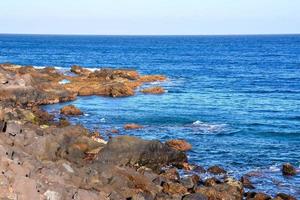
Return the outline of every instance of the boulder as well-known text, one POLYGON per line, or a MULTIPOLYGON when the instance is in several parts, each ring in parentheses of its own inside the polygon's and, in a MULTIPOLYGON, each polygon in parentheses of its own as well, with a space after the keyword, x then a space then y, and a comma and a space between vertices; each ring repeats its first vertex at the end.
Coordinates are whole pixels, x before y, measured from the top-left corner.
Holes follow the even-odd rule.
POLYGON ((292 164, 288 163, 285 163, 284 165, 283 163, 282 170, 283 175, 288 176, 292 176, 296 175, 297 172, 295 168, 292 164))
POLYGON ((187 193, 188 193, 187 188, 186 188, 182 185, 178 183, 171 182, 168 182, 164 183, 162 187, 163 187, 163 192, 168 194, 172 195, 176 194, 183 195, 187 193))
POLYGON ((159 171, 161 167, 168 165, 186 162, 187 158, 185 153, 177 151, 158 141, 149 141, 140 139, 135 137, 125 136, 118 136, 110 139, 106 146, 100 151, 96 162, 103 163, 108 163, 118 165, 132 165, 145 166, 154 170, 159 171))
POLYGON ((296 200, 296 198, 290 195, 282 193, 280 193, 276 195, 275 199, 278 200, 296 200))
POLYGON ((179 151, 188 151, 192 149, 192 145, 184 140, 170 140, 166 142, 166 146, 167 145, 170 147, 179 151))
POLYGON ((219 174, 226 174, 227 172, 222 168, 216 165, 214 166, 212 166, 207 169, 208 172, 212 174, 218 175, 219 174))
POLYGON ((80 115, 84 114, 79 110, 81 109, 79 109, 73 105, 66 105, 68 106, 63 106, 65 107, 61 108, 60 113, 64 115, 80 115))

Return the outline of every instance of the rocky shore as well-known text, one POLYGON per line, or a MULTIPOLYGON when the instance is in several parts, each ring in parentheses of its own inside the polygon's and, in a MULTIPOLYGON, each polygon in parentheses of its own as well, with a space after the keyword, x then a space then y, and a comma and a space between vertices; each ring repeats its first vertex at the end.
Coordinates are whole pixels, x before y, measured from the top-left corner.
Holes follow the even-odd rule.
MULTIPOLYGON (((144 83, 167 80, 165 76, 157 75, 147 75, 143 76, 133 70, 126 70, 104 69, 93 71, 74 65, 69 73, 64 73, 52 67, 37 69, 30 66, 20 66, 9 64, 1 64, 0 70, 0 199, 34 200, 32 199, 62 200, 66 199, 89 200, 97 199, 126 200, 235 200, 245 199, 262 200, 272 199, 281 200, 292 200, 296 198, 285 194, 279 194, 274 197, 255 191, 255 186, 252 185, 249 177, 245 176, 240 180, 236 180, 228 176, 226 171, 218 166, 213 166, 207 169, 188 163, 186 152, 192 148, 190 144, 182 140, 174 140, 163 143, 159 141, 150 141, 128 136, 116 136, 107 141, 103 140, 99 134, 91 131, 79 125, 71 125, 66 119, 62 118, 58 121, 54 120, 53 116, 41 109, 40 105, 51 104, 73 100, 80 96, 97 95, 115 97, 121 97, 132 96, 144 83), (211 177, 203 180, 199 177, 200 173, 209 173, 211 177), (179 176, 179 170, 188 171, 188 176, 179 176)), ((61 115, 80 115, 83 113, 72 105, 61 110, 61 115)), ((286 163, 283 167, 283 175, 294 175, 297 171, 290 165, 286 163)), ((163 88, 144 89, 145 93, 163 94, 163 88)), ((144 128, 136 124, 128 124, 123 128, 130 129, 144 128)))

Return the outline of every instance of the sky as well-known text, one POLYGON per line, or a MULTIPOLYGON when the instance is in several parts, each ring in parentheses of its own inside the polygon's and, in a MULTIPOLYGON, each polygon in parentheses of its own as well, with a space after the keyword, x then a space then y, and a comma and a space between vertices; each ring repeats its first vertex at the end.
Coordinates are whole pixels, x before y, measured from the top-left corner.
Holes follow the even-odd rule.
POLYGON ((41 34, 86 34, 109 35, 196 35, 241 34, 277 34, 300 33, 300 0, 187 0, 0 0, 0 33, 41 34))

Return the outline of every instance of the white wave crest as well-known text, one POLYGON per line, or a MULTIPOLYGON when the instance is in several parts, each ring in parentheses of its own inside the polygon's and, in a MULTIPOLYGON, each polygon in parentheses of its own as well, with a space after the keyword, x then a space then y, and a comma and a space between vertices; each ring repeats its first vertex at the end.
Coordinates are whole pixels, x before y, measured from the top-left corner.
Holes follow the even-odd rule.
POLYGON ((226 124, 212 124, 200 121, 201 120, 198 120, 194 122, 193 121, 192 126, 195 127, 201 131, 206 132, 212 133, 216 133, 224 131, 227 126, 226 124))

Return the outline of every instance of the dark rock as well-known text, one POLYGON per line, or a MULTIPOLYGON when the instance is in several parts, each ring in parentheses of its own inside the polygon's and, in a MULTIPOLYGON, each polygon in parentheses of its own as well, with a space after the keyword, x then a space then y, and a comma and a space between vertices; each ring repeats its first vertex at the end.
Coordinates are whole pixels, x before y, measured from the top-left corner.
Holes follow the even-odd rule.
POLYGON ((199 180, 200 182, 200 177, 196 175, 192 175, 192 176, 183 177, 180 181, 181 184, 188 189, 195 189, 198 184, 199 180))
POLYGON ((251 182, 248 176, 242 176, 241 179, 241 181, 244 187, 250 189, 255 189, 255 188, 251 182))
POLYGON ((285 163, 282 167, 282 171, 283 175, 288 176, 293 176, 297 174, 295 173, 297 173, 295 168, 292 164, 288 163, 285 163))
POLYGON ((167 180, 176 181, 178 181, 180 178, 179 174, 176 168, 171 168, 164 171, 164 172, 160 174, 160 176, 167 180))
POLYGON ((97 160, 97 162, 102 163, 109 163, 119 165, 134 165, 145 166, 154 170, 159 171, 161 167, 172 164, 183 162, 187 160, 186 154, 182 152, 177 151, 158 141, 148 141, 140 139, 135 137, 125 136, 119 136, 111 139, 107 144, 99 153, 97 160))
POLYGON ((277 198, 279 200, 296 200, 296 198, 290 195, 285 194, 283 193, 279 193, 278 195, 277 193, 275 200, 277 198))
POLYGON ((206 173, 206 171, 204 167, 196 165, 197 166, 193 165, 195 166, 192 166, 192 170, 197 173, 206 173))
POLYGON ((218 175, 219 174, 226 174, 227 173, 224 169, 220 167, 215 165, 216 166, 209 167, 207 171, 211 173, 212 174, 218 175))
POLYGON ((257 193, 253 196, 255 197, 249 198, 247 196, 247 200, 271 200, 272 199, 269 195, 262 193, 257 193))
POLYGON ((208 187, 214 186, 214 185, 222 183, 221 182, 221 181, 214 177, 210 177, 212 178, 209 178, 204 181, 204 185, 208 187))

